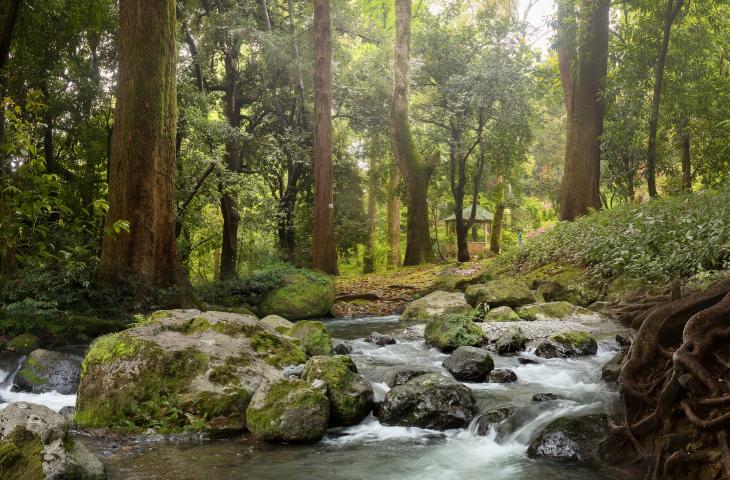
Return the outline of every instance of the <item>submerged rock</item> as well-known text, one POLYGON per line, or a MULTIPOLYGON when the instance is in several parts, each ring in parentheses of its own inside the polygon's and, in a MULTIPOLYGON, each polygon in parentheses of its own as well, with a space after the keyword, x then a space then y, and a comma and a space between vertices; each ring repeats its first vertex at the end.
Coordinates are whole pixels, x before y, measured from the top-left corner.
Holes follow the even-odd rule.
POLYGON ((500 408, 490 409, 480 414, 476 421, 476 433, 481 436, 485 436, 488 435, 490 429, 495 425, 499 424, 510 416, 512 412, 511 408, 505 407, 500 408))
POLYGON ((517 313, 521 318, 529 321, 542 320, 562 320, 571 317, 581 315, 594 315, 595 313, 587 309, 576 306, 568 302, 562 301, 551 302, 526 305, 518 309, 517 313))
POLYGON ((68 421, 59 414, 44 406, 25 402, 17 402, 9 405, 0 411, 0 473, 3 479, 12 480, 35 479, 56 480, 72 479, 79 480, 102 480, 106 478, 102 464, 85 446, 71 437, 68 421))
POLYGON ((564 332, 554 336, 540 344, 535 351, 535 355, 544 358, 563 358, 593 355, 597 353, 598 346, 596 340, 585 332, 573 331, 568 332, 564 332))
POLYGON ((327 393, 330 403, 330 424, 335 425, 354 425, 359 423, 372 411, 374 395, 373 390, 369 382, 359 375, 355 366, 349 356, 317 356, 309 359, 302 374, 302 379, 309 382, 320 380, 327 384, 327 393))
POLYGON ((296 323, 291 329, 289 333, 290 336, 299 340, 307 356, 330 355, 333 353, 332 340, 323 323, 318 321, 312 321, 304 320, 296 323))
POLYGON ((323 274, 312 271, 288 274, 284 279, 282 285, 269 292, 257 307, 263 316, 278 315, 292 321, 312 318, 325 317, 329 315, 334 302, 334 285, 331 278, 323 274))
POLYGON ((53 391, 63 394, 75 394, 78 387, 82 361, 81 357, 68 353, 38 349, 30 353, 23 363, 14 380, 14 389, 35 393, 43 393, 53 391))
POLYGON ((488 381, 491 383, 511 383, 516 382, 518 378, 516 374, 513 370, 507 369, 495 369, 489 374, 488 381))
POLYGON ((479 326, 469 318, 463 315, 451 314, 435 318, 428 322, 425 329, 425 337, 427 344, 437 348, 444 352, 448 353, 462 346, 480 346, 487 341, 487 337, 479 326))
POLYGON ((535 297, 531 290, 524 282, 514 279, 498 279, 482 284, 472 285, 467 288, 465 294, 465 299, 470 305, 475 306, 486 303, 491 308, 506 306, 514 308, 531 303, 535 301, 535 297))
POLYGON ((520 319, 519 315, 511 308, 507 306, 493 308, 487 312, 484 316, 484 322, 508 322, 519 321, 520 319))
POLYGON ((495 345, 498 354, 504 356, 516 355, 526 349, 527 340, 528 340, 521 328, 510 328, 497 339, 495 345))
POLYGON ((392 337, 387 335, 383 335, 377 332, 372 332, 369 336, 364 339, 365 342, 374 344, 381 347, 388 345, 396 344, 396 340, 392 337))
POLYGON ((140 326, 115 334, 101 337, 93 343, 83 363, 77 401, 77 422, 84 427, 112 427, 135 430, 146 430, 152 423, 157 428, 173 431, 185 428, 229 430, 239 430, 245 428, 245 411, 250 399, 264 381, 281 379, 283 367, 305 363, 307 357, 296 340, 281 334, 253 317, 223 312, 202 312, 195 310, 175 310, 153 313, 140 326))
POLYGON ((563 398, 563 397, 557 394, 551 393, 537 393, 532 396, 532 401, 535 402, 541 402, 558 400, 563 398))
POLYGON ((607 416, 603 415, 590 415, 578 417, 563 417, 552 422, 530 443, 527 453, 530 458, 544 458, 579 463, 586 463, 591 461, 595 456, 601 441, 606 437, 608 430, 607 416))
POLYGON ((522 365, 536 365, 541 363, 537 361, 529 358, 524 357, 520 357, 516 360, 522 365))
POLYGON ((383 378, 383 382, 387 384, 391 388, 401 385, 416 377, 432 372, 428 370, 408 367, 400 367, 393 369, 386 372, 383 378))
POLYGON ((437 373, 429 373, 413 378, 404 384, 396 386, 389 391, 379 408, 378 417, 381 423, 385 425, 410 426, 438 430, 443 430, 466 427, 474 416, 476 412, 476 404, 473 394, 469 388, 451 379, 437 373))
POLYGON ((330 404, 328 398, 308 382, 300 380, 279 380, 262 384, 253 397, 246 411, 246 417, 249 431, 255 438, 270 441, 293 442, 316 442, 324 436, 328 425, 330 404))
POLYGON ((442 365, 453 375, 456 380, 470 382, 481 382, 485 380, 489 374, 494 368, 494 364, 493 360, 487 351, 481 348, 467 346, 463 346, 456 349, 449 357, 444 360, 442 365))
POLYGON ((401 316, 401 320, 418 321, 427 321, 446 314, 470 314, 472 310, 472 306, 468 304, 463 293, 459 292, 454 293, 437 290, 419 299, 413 301, 407 305, 401 316))

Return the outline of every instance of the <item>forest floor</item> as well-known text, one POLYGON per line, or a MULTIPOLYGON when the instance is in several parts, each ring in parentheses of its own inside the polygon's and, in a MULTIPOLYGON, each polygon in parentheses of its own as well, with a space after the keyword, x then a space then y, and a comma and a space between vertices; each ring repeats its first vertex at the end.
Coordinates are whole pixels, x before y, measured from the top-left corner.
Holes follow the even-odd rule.
POLYGON ((450 290, 463 289, 466 285, 477 282, 489 269, 490 260, 462 263, 453 262, 445 263, 436 263, 410 267, 400 267, 390 270, 353 277, 338 278, 336 284, 336 298, 332 311, 336 317, 357 316, 384 316, 400 313, 409 301, 436 290, 450 290))

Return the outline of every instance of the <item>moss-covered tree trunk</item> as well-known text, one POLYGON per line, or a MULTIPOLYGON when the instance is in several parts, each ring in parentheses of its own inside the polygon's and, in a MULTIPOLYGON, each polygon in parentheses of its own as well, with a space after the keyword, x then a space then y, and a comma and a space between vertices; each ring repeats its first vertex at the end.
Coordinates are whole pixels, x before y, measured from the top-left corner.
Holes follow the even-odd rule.
POLYGON ((391 142, 395 160, 405 180, 407 210, 407 238, 404 265, 417 265, 430 261, 433 257, 429 231, 427 196, 428 184, 434 167, 424 160, 417 151, 411 132, 409 117, 410 69, 411 0, 396 0, 396 26, 394 76, 394 89, 390 124, 391 142))
POLYGON ((129 221, 131 231, 104 237, 101 256, 100 275, 108 279, 126 278, 145 281, 157 287, 167 287, 177 284, 181 278, 175 240, 175 173, 176 101, 176 25, 174 0, 120 0, 119 21, 119 65, 115 120, 109 176, 109 211, 106 218, 106 226, 111 229, 118 220, 129 221))
POLYGON ((393 171, 389 179, 388 188, 387 218, 388 228, 388 267, 392 268, 400 265, 401 259, 401 211, 400 213, 401 205, 398 189, 401 178, 400 172, 397 166, 394 166, 393 171))
POLYGON ((315 0, 314 17, 314 48, 315 52, 314 89, 314 160, 313 164, 314 184, 314 226, 312 246, 312 267, 333 275, 338 275, 337 255, 334 233, 333 176, 332 149, 332 120, 331 115, 332 101, 331 74, 332 56, 330 14, 330 0, 315 0))
POLYGON ((503 225, 505 209, 505 204, 503 199, 500 199, 496 206, 493 218, 492 228, 490 238, 490 252, 497 254, 500 252, 501 244, 501 234, 503 225))
POLYGON ((600 173, 600 137, 603 130, 604 104, 601 93, 605 80, 607 68, 609 15, 610 0, 576 0, 560 0, 558 7, 558 50, 561 80, 567 113, 565 165, 560 195, 560 219, 572 220, 602 206, 599 191, 600 173))
POLYGON ((680 123, 679 130, 682 171, 682 182, 683 190, 687 192, 692 192, 692 176, 691 153, 691 136, 687 119, 682 120, 680 123))
POLYGON ((375 153, 371 152, 370 157, 368 177, 368 240, 365 246, 365 250, 363 258, 363 273, 373 273, 376 269, 376 215, 377 205, 376 201, 377 185, 377 177, 376 173, 377 163, 377 157, 375 153))

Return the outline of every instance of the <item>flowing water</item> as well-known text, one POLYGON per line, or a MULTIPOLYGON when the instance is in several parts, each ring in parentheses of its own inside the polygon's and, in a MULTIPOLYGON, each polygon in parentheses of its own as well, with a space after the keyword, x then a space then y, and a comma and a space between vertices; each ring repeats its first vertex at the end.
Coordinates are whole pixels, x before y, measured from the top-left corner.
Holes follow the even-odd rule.
MULTIPOLYGON (((561 416, 613 412, 618 393, 600 380, 600 368, 614 354, 612 341, 601 342, 598 355, 579 359, 539 359, 539 364, 521 365, 516 358, 493 356, 497 368, 511 368, 517 373, 518 381, 512 384, 467 384, 474 392, 481 410, 502 407, 522 410, 524 414, 509 419, 486 436, 478 436, 473 425, 469 428, 442 432, 413 428, 381 426, 372 415, 358 426, 331 429, 323 441, 314 445, 273 445, 255 441, 249 437, 201 442, 162 442, 140 441, 126 442, 77 436, 95 453, 101 457, 111 480, 278 479, 406 479, 577 480, 612 479, 608 474, 586 468, 526 458, 527 445, 546 424, 561 416), (532 401, 533 393, 549 393, 561 394, 565 400, 536 403, 532 401)), ((393 367, 411 366, 445 372, 441 364, 446 355, 427 347, 422 339, 405 333, 396 316, 364 319, 334 320, 328 322, 328 328, 334 337, 350 340, 354 349, 352 356, 360 371, 373 385, 378 400, 383 398, 389 387, 380 381, 384 372, 393 367), (372 331, 394 335, 398 344, 380 347, 364 342, 363 338, 372 331)), ((7 402, 22 400, 45 404, 55 410, 75 403, 75 396, 52 393, 37 395, 10 392, 12 369, 0 364, 0 376, 6 379, 0 387, 0 400, 7 402)), ((529 350, 522 356, 533 358, 529 350)))

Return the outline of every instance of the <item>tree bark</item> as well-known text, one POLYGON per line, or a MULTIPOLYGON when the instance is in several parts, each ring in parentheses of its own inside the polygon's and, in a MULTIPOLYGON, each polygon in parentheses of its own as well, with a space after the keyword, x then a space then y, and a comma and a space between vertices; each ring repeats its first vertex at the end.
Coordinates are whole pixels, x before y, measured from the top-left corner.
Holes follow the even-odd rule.
POLYGON ((312 266, 332 275, 338 274, 336 245, 334 235, 333 175, 332 152, 332 120, 331 116, 332 100, 332 55, 330 13, 330 0, 315 0, 314 17, 314 43, 315 57, 314 80, 314 158, 313 166, 314 186, 314 223, 312 253, 312 266))
POLYGON ((376 168, 377 166, 377 158, 375 154, 371 152, 369 170, 368 203, 368 228, 369 226, 368 239, 363 258, 363 273, 373 273, 376 269, 376 214, 377 206, 376 202, 377 182, 376 168))
POLYGON ((490 238, 490 252, 497 254, 500 252, 501 244, 501 235, 505 209, 505 204, 503 199, 500 199, 496 206, 495 210, 490 238))
POLYGON ((564 0, 559 4, 558 13, 559 21, 558 44, 559 63, 567 115, 565 164, 560 197, 560 219, 570 220, 589 213, 591 209, 600 209, 601 203, 599 190, 600 174, 600 137, 603 130, 604 102, 601 94, 607 71, 609 16, 610 0, 580 0, 578 9, 568 0, 564 0), (582 31, 582 39, 577 40, 578 31, 582 31), (576 20, 583 27, 577 29, 576 20))
POLYGON ((111 228, 119 219, 130 222, 130 231, 104 237, 100 265, 100 276, 111 280, 121 278, 141 280, 159 288, 169 287, 180 283, 183 278, 178 262, 175 238, 175 193, 176 79, 176 43, 175 1, 120 0, 118 53, 119 59, 118 88, 109 181, 109 211, 106 218, 106 227, 111 228))
POLYGON ((692 177, 691 154, 691 135, 688 126, 689 121, 685 119, 681 123, 679 129, 681 153, 682 175, 682 182, 683 190, 687 192, 692 192, 692 177))
POLYGON ((401 261, 401 211, 400 213, 401 206, 400 197, 398 193, 398 188, 401 178, 400 172, 397 166, 394 166, 393 171, 389 179, 388 188, 387 220, 388 224, 388 267, 393 268, 399 266, 401 261))
MULTIPOLYGON (((20 10, 21 0, 11 0, 3 3, 0 7, 0 101, 5 98, 6 78, 5 68, 9 59, 11 43, 12 43, 13 32, 17 23, 18 15, 20 10)), ((4 144, 5 126, 5 120, 4 109, 0 108, 0 145, 4 144)), ((0 158, 0 176, 9 174, 10 170, 10 166, 5 162, 5 158, 0 158)))
POLYGON ((394 87, 390 126, 391 142, 395 160, 405 180, 407 209, 407 238, 404 265, 417 265, 430 261, 433 257, 429 231, 427 196, 428 185, 434 166, 424 161, 417 151, 411 132, 409 117, 410 66, 411 12, 411 0, 396 0, 396 25, 394 75, 394 87))
POLYGON ((667 0, 667 5, 662 32, 662 40, 659 49, 655 72, 653 94, 650 114, 647 153, 647 183, 649 195, 655 198, 658 194, 656 186, 656 141, 664 76, 665 65, 670 41, 671 28, 684 3, 684 0, 667 0))

